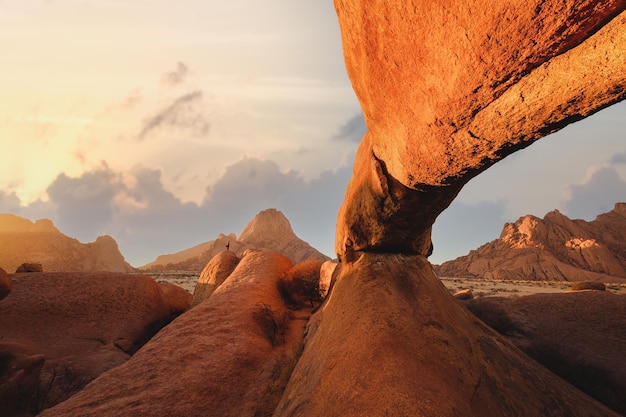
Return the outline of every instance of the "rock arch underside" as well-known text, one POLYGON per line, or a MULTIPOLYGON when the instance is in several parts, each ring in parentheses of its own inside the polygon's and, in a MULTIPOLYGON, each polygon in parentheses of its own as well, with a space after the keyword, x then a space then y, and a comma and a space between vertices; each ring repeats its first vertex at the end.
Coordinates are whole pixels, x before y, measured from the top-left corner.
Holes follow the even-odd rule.
POLYGON ((426 257, 431 249, 430 230, 437 216, 450 204, 465 183, 497 161, 544 136, 626 97, 626 0, 334 0, 341 28, 347 69, 365 116, 367 132, 358 149, 353 175, 337 220, 336 250, 341 262, 334 272, 334 285, 323 305, 309 318, 306 330, 297 317, 289 322, 286 333, 269 341, 257 328, 259 311, 287 311, 272 281, 291 266, 286 258, 265 253, 245 253, 230 276, 205 300, 170 324, 123 365, 104 374, 68 400, 44 412, 42 416, 320 416, 532 416, 619 416, 614 412, 538 364, 456 302, 435 275, 426 257))

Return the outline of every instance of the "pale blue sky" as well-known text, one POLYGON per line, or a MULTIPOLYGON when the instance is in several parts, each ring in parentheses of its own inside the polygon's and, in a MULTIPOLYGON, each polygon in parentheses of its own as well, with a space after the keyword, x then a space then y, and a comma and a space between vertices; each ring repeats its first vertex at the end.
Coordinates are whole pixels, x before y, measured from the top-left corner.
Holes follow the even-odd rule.
MULTIPOLYGON (((220 233, 239 233, 256 212, 274 206, 287 214, 297 235, 332 257, 336 214, 350 174, 354 152, 363 129, 359 108, 343 66, 339 32, 332 1, 309 0, 260 2, 253 0, 232 0, 227 2, 120 0, 0 0, 0 92, 0 140, 5 150, 0 156, 0 212, 10 212, 32 219, 50 217, 63 232, 86 243, 105 233, 114 236, 127 259, 137 267, 161 254, 174 252, 214 238, 220 233)), ((626 141, 626 106, 621 103, 513 155, 470 182, 450 209, 436 222, 434 264, 461 255, 498 235, 504 223, 527 213, 541 216, 556 207, 565 213, 589 219, 626 198, 626 141)))

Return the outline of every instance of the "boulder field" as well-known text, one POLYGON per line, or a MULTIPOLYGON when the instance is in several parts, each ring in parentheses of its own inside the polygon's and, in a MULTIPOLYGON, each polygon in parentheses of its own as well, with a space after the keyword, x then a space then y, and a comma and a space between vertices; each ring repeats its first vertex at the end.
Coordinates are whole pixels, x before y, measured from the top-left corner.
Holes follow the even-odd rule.
POLYGON ((143 416, 162 417, 183 416, 270 416, 277 404, 301 350, 306 320, 310 313, 289 311, 278 291, 277 281, 294 265, 289 259, 278 253, 249 250, 245 252, 236 267, 224 282, 215 289, 209 297, 182 315, 160 332, 128 361, 104 374, 68 400, 42 413, 41 417, 64 416, 143 416))
POLYGON ((9 416, 19 412, 36 413, 69 397, 105 371, 123 363, 162 327, 190 306, 190 295, 182 289, 169 289, 167 297, 154 280, 146 276, 111 273, 44 273, 12 274, 13 289, 0 303, 0 416, 9 416), (182 293, 187 293, 187 306, 175 301, 182 297, 182 293))

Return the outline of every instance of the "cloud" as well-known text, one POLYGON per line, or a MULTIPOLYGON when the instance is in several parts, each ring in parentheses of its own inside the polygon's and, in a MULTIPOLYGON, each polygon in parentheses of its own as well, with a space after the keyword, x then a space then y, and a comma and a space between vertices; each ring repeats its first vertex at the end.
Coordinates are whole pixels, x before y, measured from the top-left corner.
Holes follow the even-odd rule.
POLYGON ((70 236, 83 239, 102 234, 106 230, 106 226, 112 219, 114 211, 113 200, 120 187, 118 176, 108 166, 104 165, 95 170, 88 172, 77 178, 71 178, 64 174, 60 174, 46 190, 51 202, 57 207, 56 216, 57 227, 66 231, 70 236))
POLYGON ((163 75, 161 81, 163 85, 168 86, 176 86, 182 84, 185 80, 189 72, 189 68, 186 64, 182 62, 178 62, 177 67, 174 71, 168 72, 163 75))
POLYGON ((14 192, 8 193, 0 190, 0 213, 14 213, 20 210, 20 200, 14 192))
POLYGON ((339 130, 334 137, 335 140, 353 142, 360 143, 367 130, 364 118, 362 113, 359 113, 348 120, 345 124, 341 126, 339 130))
POLYGON ((204 93, 200 90, 196 90, 178 97, 162 109, 152 116, 144 120, 143 126, 137 137, 140 142, 149 136, 157 133, 169 128, 185 129, 186 134, 199 137, 205 136, 209 133, 210 125, 204 106, 203 99, 204 93))
MULTIPOLYGON (((592 220, 599 214, 607 212, 613 209, 615 203, 626 201, 626 183, 613 166, 603 166, 598 168, 594 167, 589 170, 587 176, 581 184, 573 184, 566 187, 565 192, 567 199, 562 202, 563 211, 568 217, 578 219, 592 220)), ((621 154, 618 154, 611 160, 618 161, 621 154)))
POLYGON ((626 152, 623 152, 621 153, 614 154, 609 160, 609 163, 612 164, 626 164, 626 152))
POLYGON ((138 165, 127 171, 117 171, 105 164, 74 178, 62 173, 48 187, 49 202, 37 201, 25 207, 20 207, 19 198, 13 193, 0 193, 0 207, 2 212, 10 212, 31 219, 50 218, 62 233, 85 242, 94 241, 99 235, 108 234, 115 238, 123 254, 132 265, 139 266, 154 260, 158 255, 176 252, 216 238, 220 233, 240 233, 248 222, 260 211, 271 207, 279 209, 289 218, 296 234, 332 257, 336 217, 351 171, 350 167, 343 167, 335 171, 325 171, 317 178, 306 181, 295 170, 282 171, 274 161, 248 157, 226 167, 221 176, 211 187, 207 187, 207 194, 200 204, 182 201, 164 187, 161 170, 138 165))

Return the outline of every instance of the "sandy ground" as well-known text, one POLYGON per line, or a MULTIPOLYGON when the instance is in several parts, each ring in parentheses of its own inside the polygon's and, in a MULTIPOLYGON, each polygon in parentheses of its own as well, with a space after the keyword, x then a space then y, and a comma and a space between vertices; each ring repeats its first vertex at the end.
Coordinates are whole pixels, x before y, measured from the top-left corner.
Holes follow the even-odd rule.
MULTIPOLYGON (((449 290, 453 293, 461 290, 470 289, 475 297, 501 296, 500 297, 529 295, 539 293, 561 293, 571 291, 571 282, 543 281, 495 281, 474 279, 442 277, 440 279, 449 290)), ((617 294, 626 294, 626 284, 606 284, 607 291, 617 294)))
MULTIPOLYGON (((541 293, 559 293, 571 291, 571 282, 543 281, 495 281, 475 279, 444 277, 440 277, 443 284, 453 293, 461 290, 470 289, 475 297, 501 296, 499 297, 520 296, 541 293)), ((154 273, 148 274, 158 281, 168 282, 179 286, 193 293, 198 278, 200 274, 195 272, 175 271, 176 272, 158 273, 154 273)), ((626 295, 626 284, 607 284, 607 291, 618 294, 626 295)))

